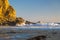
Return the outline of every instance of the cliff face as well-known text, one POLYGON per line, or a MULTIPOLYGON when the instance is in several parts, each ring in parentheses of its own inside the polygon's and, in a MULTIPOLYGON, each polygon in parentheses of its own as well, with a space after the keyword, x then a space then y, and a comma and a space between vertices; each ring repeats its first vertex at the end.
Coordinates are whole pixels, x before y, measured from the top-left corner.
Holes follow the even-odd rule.
POLYGON ((16 13, 12 6, 9 4, 8 0, 0 0, 0 24, 2 24, 2 23, 7 21, 11 21, 11 22, 16 20, 16 13))

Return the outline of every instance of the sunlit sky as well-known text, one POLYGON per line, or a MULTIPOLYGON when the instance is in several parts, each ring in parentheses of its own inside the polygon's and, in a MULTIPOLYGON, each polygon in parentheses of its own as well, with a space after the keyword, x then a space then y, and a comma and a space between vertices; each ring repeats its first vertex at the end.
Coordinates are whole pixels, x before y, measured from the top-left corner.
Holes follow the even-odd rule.
POLYGON ((60 0, 9 0, 10 5, 12 5, 16 11, 16 15, 19 17, 21 17, 25 19, 25 20, 34 21, 40 21, 53 22, 60 22, 60 0))

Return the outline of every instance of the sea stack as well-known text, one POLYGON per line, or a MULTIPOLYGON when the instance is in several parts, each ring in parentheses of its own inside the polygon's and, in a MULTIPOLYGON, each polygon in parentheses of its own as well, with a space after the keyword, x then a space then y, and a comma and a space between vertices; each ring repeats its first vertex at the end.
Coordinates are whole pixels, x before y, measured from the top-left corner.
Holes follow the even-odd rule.
POLYGON ((8 0, 0 0, 0 24, 6 23, 7 21, 11 22, 16 21, 16 12, 13 7, 9 4, 8 0))

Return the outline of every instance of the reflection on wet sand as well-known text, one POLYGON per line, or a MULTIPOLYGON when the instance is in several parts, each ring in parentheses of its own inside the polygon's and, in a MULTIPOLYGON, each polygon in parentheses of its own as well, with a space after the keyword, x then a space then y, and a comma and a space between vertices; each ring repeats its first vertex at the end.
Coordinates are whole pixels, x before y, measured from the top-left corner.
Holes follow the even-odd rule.
POLYGON ((41 28, 43 29, 39 28, 29 28, 31 29, 25 28, 0 28, 0 40, 53 40, 51 39, 55 40, 59 39, 58 40, 60 39, 60 29, 49 29, 41 28))

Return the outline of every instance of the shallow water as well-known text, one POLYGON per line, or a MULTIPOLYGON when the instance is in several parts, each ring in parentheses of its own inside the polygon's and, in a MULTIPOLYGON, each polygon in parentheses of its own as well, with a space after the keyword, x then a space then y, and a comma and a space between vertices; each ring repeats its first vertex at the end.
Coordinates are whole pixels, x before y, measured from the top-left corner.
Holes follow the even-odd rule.
POLYGON ((46 26, 28 26, 18 27, 14 27, 10 26, 12 27, 0 27, 0 40, 25 40, 33 38, 39 36, 43 35, 46 36, 46 40, 57 40, 58 39, 59 40, 60 38, 60 27, 58 26, 59 27, 55 26, 56 27, 48 26, 50 27, 46 26))

